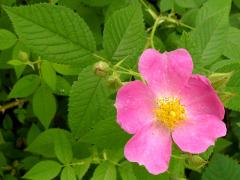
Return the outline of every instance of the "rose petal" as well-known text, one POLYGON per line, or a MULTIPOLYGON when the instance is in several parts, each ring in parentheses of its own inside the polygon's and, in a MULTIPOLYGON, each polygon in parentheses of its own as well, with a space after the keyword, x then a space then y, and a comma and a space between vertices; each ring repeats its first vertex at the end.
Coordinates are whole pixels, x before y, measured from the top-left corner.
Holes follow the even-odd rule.
POLYGON ((127 160, 132 162, 136 162, 141 165, 144 165, 149 172, 155 175, 164 172, 168 169, 168 164, 170 159, 171 151, 171 139, 169 130, 159 125, 155 125, 151 124, 146 126, 135 134, 128 142, 125 147, 125 156, 127 160))
POLYGON ((194 118, 195 119, 187 120, 180 126, 175 128, 172 134, 173 139, 176 144, 178 145, 181 150, 186 152, 193 153, 201 153, 205 151, 206 151, 209 146, 213 145, 217 138, 221 137, 226 135, 226 131, 227 131, 226 127, 223 121, 219 120, 219 118, 215 116, 211 115, 203 115, 199 116, 195 116, 194 118))
POLYGON ((117 94, 116 101, 115 105, 117 110, 117 121, 123 129, 129 133, 135 133, 140 129, 147 123, 153 121, 154 115, 153 111, 154 105, 154 98, 153 94, 148 87, 143 83, 139 81, 133 81, 129 83, 120 88, 120 89, 117 94))
POLYGON ((147 82, 150 87, 154 92, 158 96, 164 96, 177 95, 179 91, 180 91, 191 76, 192 72, 193 66, 192 60, 190 54, 184 49, 179 49, 170 52, 166 52, 162 54, 157 51, 153 49, 149 49, 144 51, 140 58, 139 65, 139 71, 147 82))
POLYGON ((181 103, 185 106, 189 117, 203 114, 209 114, 217 116, 221 121, 224 117, 224 107, 213 88, 210 83, 208 79, 202 76, 198 75, 193 75, 189 80, 185 87, 184 88, 180 93, 182 98, 181 103))

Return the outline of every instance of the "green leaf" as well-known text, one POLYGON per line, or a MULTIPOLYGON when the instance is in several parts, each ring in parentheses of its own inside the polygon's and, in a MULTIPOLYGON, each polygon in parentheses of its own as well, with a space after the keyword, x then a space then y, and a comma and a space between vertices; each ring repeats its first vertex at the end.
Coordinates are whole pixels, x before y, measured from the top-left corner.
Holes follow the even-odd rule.
POLYGON ((236 28, 230 27, 228 31, 227 41, 226 44, 226 48, 224 50, 223 54, 229 58, 235 60, 240 60, 240 30, 236 28))
POLYGON ((180 159, 172 157, 170 161, 169 167, 170 177, 173 179, 178 179, 185 178, 185 165, 184 167, 185 163, 185 158, 182 157, 184 156, 179 155, 177 156, 183 159, 180 159))
POLYGON ((36 5, 17 7, 10 8, 5 6, 4 8, 12 21, 16 31, 20 38, 24 39, 24 42, 34 51, 48 60, 54 62, 66 64, 78 64, 89 63, 92 54, 96 48, 95 42, 92 34, 84 20, 75 13, 69 9, 64 7, 46 4, 36 4, 36 5))
POLYGON ((71 143, 65 132, 61 131, 60 130, 57 136, 55 136, 55 140, 54 143, 55 143, 54 147, 55 153, 57 157, 63 164, 67 164, 71 162, 73 157, 72 148, 71 143))
POLYGON ((192 34, 192 40, 194 45, 192 53, 195 61, 195 63, 205 64, 203 65, 209 64, 219 58, 222 53, 224 49, 226 44, 225 39, 226 41, 226 33, 225 33, 228 29, 228 17, 231 5, 231 0, 221 0, 217 1, 213 0, 209 0, 204 5, 199 12, 197 17, 196 30, 192 34))
POLYGON ((26 150, 30 152, 44 156, 49 158, 56 157, 55 150, 54 145, 55 147, 55 140, 59 138, 60 134, 64 133, 69 139, 70 141, 70 135, 68 131, 61 129, 53 128, 45 131, 38 135, 34 140, 27 148, 26 150))
POLYGON ((69 125, 73 134, 77 137, 81 136, 90 130, 93 125, 103 118, 106 114, 107 110, 107 106, 109 106, 108 96, 110 95, 110 91, 105 84, 105 80, 103 78, 96 76, 91 68, 87 68, 80 73, 77 81, 73 85, 70 93, 69 104, 69 112, 68 117, 69 125))
POLYGON ((240 103, 239 105, 240 99, 240 91, 239 87, 228 87, 224 90, 226 91, 224 95, 223 93, 222 99, 224 103, 224 105, 225 107, 236 111, 240 111, 240 103))
POLYGON ((55 94, 63 96, 69 96, 70 91, 71 87, 70 83, 65 79, 63 77, 59 76, 57 76, 56 83, 56 88, 54 92, 55 94))
POLYGON ((120 167, 118 169, 120 173, 122 180, 137 180, 137 178, 134 173, 132 166, 132 164, 126 161, 122 162, 124 163, 121 163, 120 167))
POLYGON ((81 68, 78 66, 74 65, 70 65, 60 64, 52 63, 52 65, 56 72, 57 72, 63 75, 77 75, 81 72, 81 68))
POLYGON ((30 169, 36 164, 40 161, 41 161, 41 158, 38 156, 34 156, 30 155, 25 158, 23 159, 22 160, 21 162, 23 169, 28 170, 30 169))
POLYGON ((230 22, 230 25, 237 28, 240 28, 240 13, 238 12, 239 13, 235 13, 230 15, 230 20, 229 18, 230 22))
MULTIPOLYGON (((78 165, 74 166, 75 174, 77 175, 78 179, 82 179, 84 175, 85 175, 89 168, 91 164, 91 159, 85 159, 83 164, 82 165, 78 165)), ((78 161, 75 162, 78 163, 78 161)))
POLYGON ((108 5, 111 1, 112 3, 112 0, 79 0, 82 2, 87 5, 94 6, 98 6, 99 7, 108 5))
POLYGON ((161 12, 164 12, 170 10, 174 8, 174 0, 161 0, 160 2, 160 6, 159 4, 161 12))
POLYGON ((53 90, 57 89, 56 88, 56 82, 57 80, 56 73, 51 65, 52 64, 47 61, 43 61, 41 64, 41 69, 40 67, 42 77, 43 79, 49 87, 53 90))
POLYGON ((23 178, 37 180, 42 180, 44 176, 44 179, 51 179, 57 176, 59 173, 61 169, 61 165, 55 161, 49 160, 44 160, 46 161, 42 161, 33 166, 33 168, 28 171, 23 177, 23 178))
POLYGON ((33 111, 34 113, 38 118, 42 124, 46 129, 48 128, 50 124, 52 119, 54 118, 56 111, 56 101, 54 96, 46 85, 42 85, 35 93, 33 97, 33 111))
POLYGON ((103 46, 106 54, 108 58, 114 62, 121 61, 119 60, 125 59, 126 63, 132 65, 132 62, 127 61, 132 61, 136 62, 137 58, 143 49, 146 41, 146 36, 144 28, 143 17, 141 7, 137 4, 133 5, 130 5, 127 7, 117 11, 110 17, 105 25, 104 33, 103 38, 103 46))
POLYGON ((222 180, 235 180, 240 179, 240 166, 237 162, 230 158, 226 156, 219 154, 215 154, 212 158, 208 166, 203 174, 202 179, 205 180, 217 180, 215 179, 222 180))
POLYGON ((216 142, 214 148, 214 152, 220 152, 231 145, 232 143, 232 142, 228 140, 223 138, 219 138, 216 142))
POLYGON ((41 132, 42 131, 38 128, 39 127, 34 124, 32 124, 32 125, 28 132, 27 139, 27 143, 28 145, 32 143, 35 139, 41 132))
POLYGON ((91 180, 116 180, 116 169, 114 165, 108 162, 104 162, 100 164, 96 169, 91 180))
POLYGON ((20 60, 19 60, 15 59, 17 60, 12 60, 8 61, 8 64, 15 66, 20 66, 24 65, 24 62, 20 60))
POLYGON ((202 4, 200 3, 204 1, 202 0, 175 0, 175 3, 179 6, 185 8, 196 8, 202 4))
POLYGON ((97 145, 98 147, 105 148, 118 148, 124 146, 124 145, 129 138, 129 135, 123 131, 117 123, 115 117, 107 117, 107 118, 100 121, 93 126, 92 130, 85 134, 80 140, 80 141, 89 143, 97 145))
POLYGON ((40 82, 39 76, 35 75, 31 74, 33 75, 29 75, 25 76, 17 81, 13 88, 8 96, 8 98, 16 98, 27 97, 34 93, 34 92, 37 88, 39 86, 40 82))
POLYGON ((60 180, 76 180, 76 177, 74 169, 70 166, 66 166, 62 171, 61 175, 60 180))
POLYGON ((171 179, 168 172, 167 172, 157 175, 154 176, 148 172, 147 171, 144 166, 140 166, 137 164, 132 164, 133 166, 134 172, 138 180, 169 180, 171 179))
POLYGON ((7 30, 3 29, 0 29, 0 40, 1 38, 0 45, 0 50, 4 50, 9 48, 13 46, 16 43, 17 39, 15 35, 11 32, 7 30))

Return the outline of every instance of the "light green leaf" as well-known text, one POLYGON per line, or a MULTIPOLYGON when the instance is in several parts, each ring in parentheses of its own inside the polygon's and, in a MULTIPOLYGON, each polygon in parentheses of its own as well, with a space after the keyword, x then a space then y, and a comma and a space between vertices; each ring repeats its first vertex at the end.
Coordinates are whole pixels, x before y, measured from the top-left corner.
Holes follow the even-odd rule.
POLYGON ((54 147, 55 153, 57 157, 63 164, 67 164, 71 162, 73 157, 72 148, 71 143, 65 132, 61 131, 59 131, 59 133, 55 136, 54 147))
POLYGON ((27 97, 34 93, 34 92, 38 87, 40 83, 40 81, 39 76, 35 75, 31 74, 33 75, 29 75, 25 76, 17 81, 10 93, 8 97, 9 98, 14 98, 27 97))
POLYGON ((228 29, 228 17, 231 5, 231 0, 221 0, 217 1, 213 0, 209 0, 204 5, 199 12, 197 17, 196 30, 192 34, 193 49, 192 53, 194 58, 195 63, 205 64, 203 65, 209 64, 219 58, 222 53, 224 49, 226 44, 225 39, 226 41, 226 33, 225 33, 228 29))
POLYGON ((9 48, 13 46, 16 42, 17 40, 16 36, 11 32, 7 30, 3 29, 0 29, 0 50, 4 50, 9 48))
POLYGON ((175 3, 179 6, 185 8, 196 8, 201 5, 201 3, 205 0, 175 0, 175 3))
POLYGON ((184 174, 185 170, 185 159, 180 155, 177 156, 183 159, 179 159, 172 157, 170 161, 169 167, 170 177, 173 179, 178 179, 185 178, 185 172, 184 174))
POLYGON ((52 63, 52 65, 56 72, 57 72, 63 75, 77 75, 81 72, 82 68, 78 66, 74 65, 68 65, 62 64, 52 63))
POLYGON ((81 136, 90 130, 92 126, 100 120, 105 116, 108 109, 109 103, 108 97, 110 92, 105 83, 104 79, 95 75, 94 74, 92 68, 87 68, 80 73, 77 81, 73 85, 70 93, 69 104, 69 112, 68 117, 69 125, 73 134, 77 137, 81 136))
POLYGON ((42 77, 46 84, 53 90, 57 89, 56 88, 56 82, 57 80, 56 73, 51 65, 52 64, 47 61, 43 61, 41 64, 41 69, 40 67, 42 77))
POLYGON ((228 87, 225 89, 225 93, 221 96, 222 101, 224 102, 224 106, 227 108, 231 109, 235 111, 240 111, 240 104, 239 106, 240 98, 240 91, 239 87, 228 87))
POLYGON ((19 60, 15 59, 17 60, 12 60, 8 61, 8 64, 15 66, 20 66, 25 65, 23 61, 19 60))
POLYGON ((119 60, 125 59, 126 63, 133 64, 133 62, 127 62, 132 61, 136 62, 137 58, 143 49, 146 41, 146 36, 144 28, 143 17, 141 8, 138 3, 134 5, 130 5, 127 7, 115 12, 108 20, 105 26, 103 38, 103 46, 106 54, 108 58, 114 62, 121 61, 119 60))
POLYGON ((33 97, 33 111, 34 113, 38 118, 42 124, 46 129, 48 128, 50 124, 52 119, 54 118, 56 111, 56 101, 54 96, 46 85, 43 84, 35 93, 33 97))
POLYGON ((68 131, 62 129, 52 128, 53 129, 49 129, 43 132, 36 137, 32 143, 28 146, 26 150, 33 153, 41 155, 45 157, 51 158, 56 156, 54 148, 55 144, 55 140, 58 139, 59 134, 60 134, 64 133, 69 139, 70 141, 70 135, 68 131))
POLYGON ((240 179, 240 166, 237 162, 230 158, 226 156, 219 154, 215 154, 212 158, 208 166, 203 174, 202 179, 205 180, 217 180, 215 179, 222 180, 235 180, 240 179))
MULTIPOLYGON (((82 165, 78 165, 74 166, 74 169, 76 174, 78 178, 79 179, 83 179, 81 178, 85 175, 89 168, 91 164, 91 159, 85 159, 83 164, 82 165)), ((77 164, 77 161, 76 162, 77 164)))
POLYGON ((227 38, 226 47, 224 50, 223 54, 229 58, 234 60, 238 60, 239 62, 240 58, 240 30, 236 28, 230 27, 227 34, 228 34, 227 38))
POLYGON ((91 60, 91 54, 95 51, 96 47, 95 42, 93 36, 88 27, 86 23, 75 13, 69 9, 65 8, 65 7, 46 4, 36 4, 36 5, 17 7, 10 8, 5 6, 4 8, 12 21, 16 31, 20 38, 24 39, 24 42, 34 51, 50 61, 59 63, 68 64, 81 64, 85 63, 89 64, 91 60))
POLYGON ((93 126, 92 130, 85 134, 80 140, 80 141, 89 143, 97 145, 98 147, 105 148, 118 148, 123 146, 129 138, 129 135, 123 131, 117 123, 115 117, 107 117, 107 118, 100 121, 93 126))
POLYGON ((170 10, 174 8, 174 0, 161 0, 159 5, 160 7, 161 12, 164 12, 170 10))
POLYGON ((60 180, 76 180, 76 177, 74 169, 70 166, 66 166, 62 171, 61 175, 60 180))
POLYGON ((95 171, 92 178, 90 179, 93 180, 116 180, 116 169, 114 165, 108 162, 104 162, 98 166, 95 171))
POLYGON ((23 177, 23 178, 37 180, 42 180, 44 176, 44 179, 51 179, 57 176, 59 173, 61 169, 61 165, 55 161, 49 160, 44 160, 46 161, 42 161, 33 166, 33 168, 28 171, 23 177))

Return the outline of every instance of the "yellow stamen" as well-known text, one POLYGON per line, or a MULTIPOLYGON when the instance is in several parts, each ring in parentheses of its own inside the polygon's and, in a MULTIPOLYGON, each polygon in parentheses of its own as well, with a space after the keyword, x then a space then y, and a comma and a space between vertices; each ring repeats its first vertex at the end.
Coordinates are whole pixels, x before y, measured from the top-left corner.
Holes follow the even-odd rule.
POLYGON ((179 98, 171 97, 164 97, 166 98, 157 99, 156 103, 156 107, 154 110, 156 117, 157 121, 161 122, 163 125, 171 130, 173 130, 181 121, 186 119, 186 114, 184 106, 180 104, 180 100, 179 98))

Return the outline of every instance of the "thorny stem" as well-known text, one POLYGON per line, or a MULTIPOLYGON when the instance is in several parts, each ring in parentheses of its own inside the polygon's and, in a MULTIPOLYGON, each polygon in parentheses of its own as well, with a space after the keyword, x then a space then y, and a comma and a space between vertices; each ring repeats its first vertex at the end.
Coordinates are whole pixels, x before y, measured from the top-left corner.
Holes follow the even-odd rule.
POLYGON ((16 99, 15 101, 11 102, 8 103, 1 106, 0 104, 0 112, 4 113, 6 110, 13 108, 17 106, 21 106, 22 105, 29 100, 23 99, 16 99))

